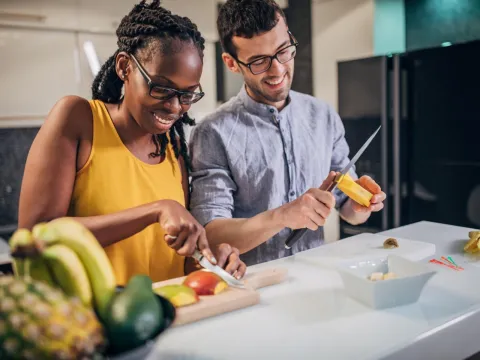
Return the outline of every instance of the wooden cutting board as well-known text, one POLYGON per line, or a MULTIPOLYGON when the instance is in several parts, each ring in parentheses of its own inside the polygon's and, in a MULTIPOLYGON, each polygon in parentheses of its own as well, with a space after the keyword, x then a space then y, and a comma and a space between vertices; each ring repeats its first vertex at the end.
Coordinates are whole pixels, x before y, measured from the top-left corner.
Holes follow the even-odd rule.
MULTIPOLYGON (((206 318, 258 304, 260 300, 259 294, 256 289, 279 283, 286 280, 287 270, 283 268, 273 268, 247 274, 244 279, 247 288, 245 289, 230 287, 220 294, 209 296, 200 296, 200 301, 194 304, 183 307, 176 308, 176 318, 172 326, 181 325, 194 322, 206 318)), ((186 277, 181 277, 165 281, 154 283, 153 288, 159 287, 172 284, 181 284, 186 277)))

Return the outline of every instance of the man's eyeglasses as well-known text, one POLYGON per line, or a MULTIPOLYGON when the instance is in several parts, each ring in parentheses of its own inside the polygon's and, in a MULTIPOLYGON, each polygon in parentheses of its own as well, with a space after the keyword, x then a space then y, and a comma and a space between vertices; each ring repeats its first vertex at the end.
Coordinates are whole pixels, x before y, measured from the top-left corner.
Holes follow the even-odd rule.
POLYGON ((148 75, 146 71, 134 56, 130 54, 131 58, 133 59, 149 87, 149 95, 156 99, 161 100, 168 100, 176 96, 178 97, 180 104, 186 105, 190 105, 197 102, 205 95, 200 84, 200 92, 182 91, 167 87, 155 84, 148 75))
POLYGON ((275 54, 272 56, 266 56, 256 59, 249 63, 244 63, 239 60, 235 58, 236 61, 244 66, 248 67, 252 74, 257 75, 261 73, 265 72, 269 70, 272 64, 273 59, 276 59, 279 63, 283 64, 289 61, 295 57, 298 44, 297 40, 295 38, 289 30, 288 32, 290 37, 291 45, 288 46, 281 49, 275 54))

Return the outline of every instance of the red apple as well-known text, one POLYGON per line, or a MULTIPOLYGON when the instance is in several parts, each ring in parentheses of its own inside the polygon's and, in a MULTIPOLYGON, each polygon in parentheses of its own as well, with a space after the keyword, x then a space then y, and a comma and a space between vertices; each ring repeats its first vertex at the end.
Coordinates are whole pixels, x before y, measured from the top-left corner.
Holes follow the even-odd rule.
POLYGON ((186 277, 183 284, 193 289, 197 294, 201 296, 206 295, 215 295, 220 293, 227 289, 228 285, 223 279, 214 273, 209 271, 201 270, 193 272, 186 277))
POLYGON ((198 302, 199 298, 196 292, 192 289, 184 285, 178 284, 174 284, 170 285, 166 285, 158 288, 154 288, 154 292, 159 295, 167 299, 176 307, 180 307, 189 305, 198 302))

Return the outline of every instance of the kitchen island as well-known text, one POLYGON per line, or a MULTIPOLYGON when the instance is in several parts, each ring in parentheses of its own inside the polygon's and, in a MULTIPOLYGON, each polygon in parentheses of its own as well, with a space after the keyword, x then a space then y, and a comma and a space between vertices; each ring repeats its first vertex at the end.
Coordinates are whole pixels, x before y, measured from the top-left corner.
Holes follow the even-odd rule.
POLYGON ((420 260, 426 263, 432 257, 452 256, 459 265, 464 267, 465 271, 454 271, 446 267, 428 264, 439 272, 427 283, 418 303, 384 310, 373 310, 346 296, 341 279, 336 271, 317 265, 310 260, 316 249, 309 250, 308 258, 304 253, 250 267, 249 271, 278 267, 288 268, 288 277, 285 282, 258 290, 261 296, 260 304, 247 308, 173 328, 160 337, 147 359, 219 360, 272 359, 323 359, 327 360, 346 359, 423 359, 447 360, 465 359, 480 351, 480 342, 477 330, 480 323, 480 261, 474 261, 463 253, 463 246, 468 238, 468 231, 472 229, 429 222, 421 222, 383 232, 382 235, 433 243, 436 247, 436 255, 420 260))

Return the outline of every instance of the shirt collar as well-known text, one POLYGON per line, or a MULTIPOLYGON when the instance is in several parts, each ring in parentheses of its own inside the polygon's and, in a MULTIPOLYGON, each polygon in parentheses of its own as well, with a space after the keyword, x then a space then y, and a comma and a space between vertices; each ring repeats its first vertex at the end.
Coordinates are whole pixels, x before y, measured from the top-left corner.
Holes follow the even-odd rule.
POLYGON ((249 113, 252 113, 262 117, 268 117, 270 120, 272 116, 276 117, 280 115, 287 114, 291 106, 291 93, 288 97, 286 106, 279 112, 276 107, 258 102, 252 99, 248 94, 246 90, 246 86, 247 85, 243 84, 238 95, 240 99, 249 113))

